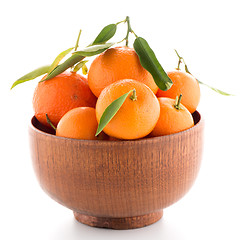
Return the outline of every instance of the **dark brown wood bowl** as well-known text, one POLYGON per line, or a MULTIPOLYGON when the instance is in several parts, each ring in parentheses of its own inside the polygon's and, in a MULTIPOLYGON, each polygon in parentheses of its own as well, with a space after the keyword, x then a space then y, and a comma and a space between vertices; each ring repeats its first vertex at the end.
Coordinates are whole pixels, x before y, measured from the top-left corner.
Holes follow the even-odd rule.
POLYGON ((82 140, 60 137, 53 135, 50 129, 43 128, 34 116, 29 129, 31 154, 36 176, 43 190, 53 199, 72 210, 76 219, 81 222, 91 226, 118 229, 128 229, 142 227, 154 223, 162 217, 163 209, 174 203, 184 196, 193 184, 200 167, 203 143, 203 122, 200 115, 197 111, 193 114, 195 126, 179 133, 165 136, 129 141, 82 140))

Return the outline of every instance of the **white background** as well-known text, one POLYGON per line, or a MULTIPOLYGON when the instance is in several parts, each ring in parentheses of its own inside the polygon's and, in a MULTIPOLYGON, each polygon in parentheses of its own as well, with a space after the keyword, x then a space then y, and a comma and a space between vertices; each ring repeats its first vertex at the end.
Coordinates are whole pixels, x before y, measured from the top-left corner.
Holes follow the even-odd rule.
MULTIPOLYGON (((0 93, 1 115, 0 119, 1 149, 0 172, 0 239, 68 240, 83 239, 164 239, 168 240, 209 239, 240 239, 240 204, 240 189, 240 139, 239 115, 240 103, 240 76, 239 72, 240 44, 239 26, 240 22, 239 1, 230 0, 174 1, 107 1, 38 1, 2 1, 0 7, 1 11, 0 18, 1 29, 0 46, 0 61, 1 70, 0 93), (202 86, 201 102, 198 108, 205 121, 205 135, 203 161, 199 175, 193 187, 185 197, 175 204, 164 210, 164 217, 157 223, 141 229, 124 231, 117 231, 93 228, 81 224, 75 221, 71 211, 51 200, 39 187, 32 168, 28 142, 28 126, 33 113, 31 103, 33 90, 37 83, 37 80, 20 85, 10 91, 11 84, 18 78, 37 67, 51 63, 58 53, 70 47, 74 46, 79 29, 83 30, 80 45, 84 46, 91 42, 98 33, 105 25, 123 20, 128 14, 131 19, 132 27, 138 35, 146 38, 166 70, 172 70, 177 65, 177 59, 173 50, 175 48, 184 56, 191 72, 202 81, 237 95, 232 97, 221 96, 202 86)), ((120 27, 116 39, 120 40, 125 34, 125 27, 120 27)))

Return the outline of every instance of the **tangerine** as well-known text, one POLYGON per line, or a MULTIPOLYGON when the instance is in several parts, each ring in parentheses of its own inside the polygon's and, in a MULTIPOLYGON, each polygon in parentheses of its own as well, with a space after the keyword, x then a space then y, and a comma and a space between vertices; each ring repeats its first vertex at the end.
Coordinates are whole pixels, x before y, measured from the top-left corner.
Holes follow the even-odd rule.
POLYGON ((56 128, 59 121, 63 116, 66 113, 73 108, 85 106, 90 107, 95 107, 96 101, 97 99, 91 91, 86 80, 86 78, 74 72, 64 72, 49 80, 44 81, 39 83, 35 89, 33 99, 33 107, 35 115, 39 122, 47 126, 49 126, 46 119, 46 112, 50 120, 56 128))
POLYGON ((176 71, 171 71, 167 73, 169 77, 172 81, 173 83, 172 87, 168 90, 167 91, 163 91, 159 89, 157 93, 157 97, 166 97, 174 99, 175 97, 180 95, 181 94, 183 95, 181 103, 192 113, 195 111, 199 103, 200 99, 200 89, 198 81, 190 74, 179 70, 174 70, 176 71))
POLYGON ((88 107, 80 107, 69 110, 63 117, 62 117, 57 126, 56 133, 57 136, 67 137, 72 138, 81 139, 94 140, 98 139, 95 135, 98 125, 96 118, 96 113, 94 108, 88 107))
POLYGON ((157 85, 156 85, 152 76, 147 70, 143 68, 141 64, 138 56, 134 49, 124 46, 119 46, 117 47, 108 49, 95 58, 91 65, 89 69, 88 76, 88 81, 90 88, 94 94, 98 97, 103 89, 112 83, 122 79, 133 79, 141 82, 146 84, 155 94, 158 89, 157 85))
POLYGON ((177 104, 175 100, 170 98, 162 97, 161 98, 157 98, 160 104, 160 109, 161 113, 157 123, 153 130, 150 134, 151 137, 167 135, 179 132, 187 129, 193 126, 194 124, 193 118, 191 114, 188 110, 184 105, 180 103, 181 97, 180 98, 177 104))
POLYGON ((125 79, 113 83, 105 88, 101 93, 97 101, 96 107, 96 111, 97 121, 99 122, 102 115, 106 108, 115 100, 124 94, 132 90, 133 90, 126 99, 125 101, 116 114, 106 126, 103 130, 106 134, 112 137, 120 139, 136 139, 141 138, 147 135, 152 131, 158 120, 160 112, 160 108, 159 103, 155 95, 150 88, 146 85, 138 81, 130 79, 125 79))

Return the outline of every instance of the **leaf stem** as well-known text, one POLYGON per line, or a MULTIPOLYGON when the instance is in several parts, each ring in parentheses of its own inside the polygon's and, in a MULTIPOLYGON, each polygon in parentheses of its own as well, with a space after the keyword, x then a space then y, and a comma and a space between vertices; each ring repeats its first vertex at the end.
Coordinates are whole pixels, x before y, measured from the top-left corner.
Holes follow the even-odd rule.
POLYGON ((178 65, 176 69, 179 70, 180 70, 180 64, 182 63, 182 59, 184 58, 180 57, 180 56, 177 51, 178 50, 174 49, 179 59, 178 61, 178 65))
POLYGON ((127 20, 127 16, 125 19, 121 21, 116 23, 116 25, 123 23, 125 23, 127 20))
POLYGON ((133 92, 131 96, 130 97, 130 98, 132 101, 136 101, 137 100, 136 89, 133 89, 133 92))
POLYGON ((47 113, 46 112, 46 118, 49 125, 50 123, 50 125, 56 132, 56 128, 53 124, 49 118, 47 113))
POLYGON ((76 51, 79 45, 79 41, 82 30, 80 29, 76 43, 74 51, 76 51))
POLYGON ((178 53, 176 49, 174 49, 179 59, 178 63, 178 67, 177 70, 180 70, 180 64, 183 63, 185 68, 185 71, 190 74, 192 75, 188 68, 186 63, 183 57, 181 57, 178 53))
POLYGON ((180 94, 179 97, 177 95, 175 102, 174 107, 178 110, 182 109, 180 105, 181 100, 182 96, 182 94, 180 94))
POLYGON ((128 39, 129 37, 129 33, 133 33, 137 39, 137 37, 138 37, 134 31, 133 30, 130 24, 130 19, 128 15, 125 20, 126 23, 127 21, 127 32, 126 36, 124 40, 126 40, 126 44, 125 44, 128 48, 128 43, 129 43, 128 39))
POLYGON ((119 41, 115 43, 119 44, 126 40, 126 38, 124 38, 120 41, 119 41))

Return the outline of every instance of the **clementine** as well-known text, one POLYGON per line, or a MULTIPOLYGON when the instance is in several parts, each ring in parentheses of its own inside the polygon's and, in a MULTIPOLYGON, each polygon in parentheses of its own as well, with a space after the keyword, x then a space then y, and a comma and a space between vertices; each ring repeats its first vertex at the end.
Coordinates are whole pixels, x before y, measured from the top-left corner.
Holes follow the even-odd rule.
POLYGON ((176 100, 170 98, 162 97, 157 99, 159 100, 160 105, 160 109, 161 113, 157 123, 153 130, 150 134, 151 137, 166 135, 172 134, 175 133, 185 130, 193 126, 194 124, 193 118, 191 114, 188 110, 184 105, 180 104, 181 96, 178 102, 176 102, 176 100))
POLYGON ((98 125, 96 118, 96 113, 94 108, 88 107, 80 107, 69 110, 63 117, 62 117, 57 126, 56 133, 57 136, 67 137, 71 138, 82 139, 94 140, 98 139, 95 135, 98 125))
POLYGON ((132 90, 133 90, 126 99, 125 101, 116 114, 105 127, 103 130, 107 135, 120 139, 136 139, 141 138, 147 135, 152 131, 158 120, 160 112, 160 108, 159 103, 155 95, 150 88, 141 82, 130 79, 125 79, 113 83, 105 88, 101 93, 97 101, 96 107, 96 111, 97 121, 99 122, 102 115, 106 108, 115 100, 124 94, 132 90))
POLYGON ((133 79, 141 82, 146 84, 155 94, 158 89, 157 85, 156 85, 152 76, 148 71, 143 68, 141 64, 138 56, 134 49, 124 46, 119 47, 110 48, 95 58, 91 65, 89 69, 88 76, 88 81, 90 88, 94 94, 98 97, 104 88, 112 83, 122 79, 133 79))
POLYGON ((159 89, 157 93, 157 97, 164 97, 173 98, 173 99, 181 94, 183 95, 181 103, 192 113, 195 111, 199 103, 200 99, 200 89, 198 81, 190 74, 186 72, 176 70, 167 73, 169 77, 172 81, 173 83, 172 87, 168 90, 167 91, 163 91, 159 89))
POLYGON ((96 102, 96 98, 91 91, 85 78, 82 76, 74 72, 64 72, 53 78, 42 82, 39 82, 35 90, 33 98, 33 107, 36 118, 44 125, 49 126, 46 119, 46 113, 53 124, 56 127, 59 121, 65 113, 74 108, 84 106, 95 107, 96 102))

